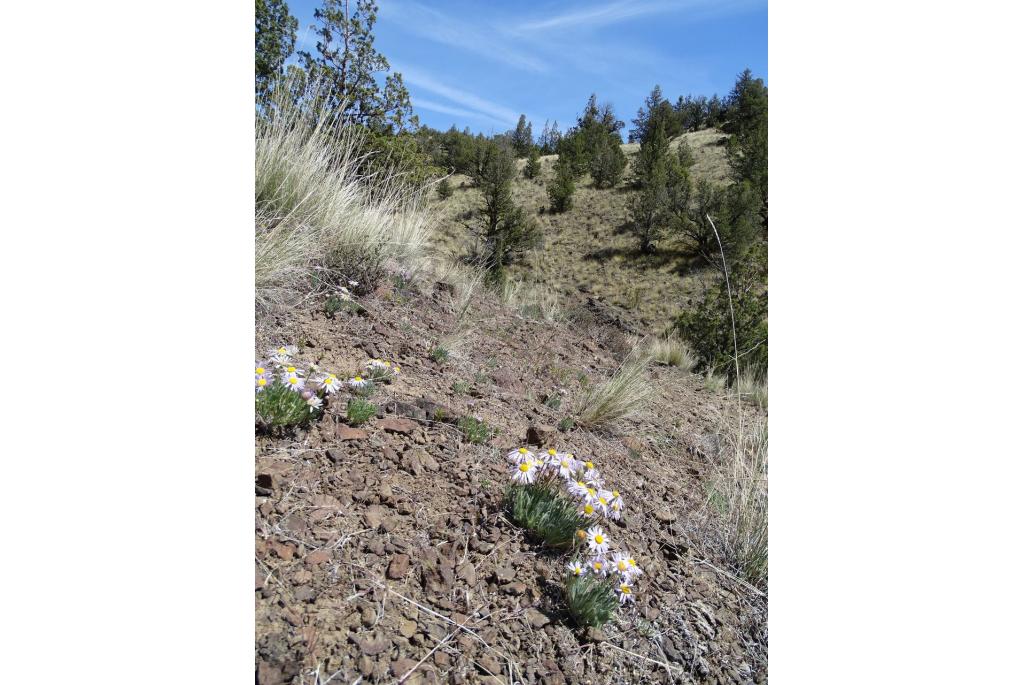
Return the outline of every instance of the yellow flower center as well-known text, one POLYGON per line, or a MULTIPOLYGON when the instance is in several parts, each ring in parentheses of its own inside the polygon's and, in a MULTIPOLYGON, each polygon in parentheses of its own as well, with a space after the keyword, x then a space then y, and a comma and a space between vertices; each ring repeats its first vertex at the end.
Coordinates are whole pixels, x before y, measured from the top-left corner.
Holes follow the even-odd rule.
POLYGON ((583 539, 586 537, 586 532, 581 529, 576 531, 578 532, 576 533, 578 538, 583 539))
POLYGON ((278 348, 277 352, 282 355, 288 354, 287 353, 287 349, 283 347, 279 348, 278 348))
POLYGON ((625 571, 628 567, 625 561, 619 561, 617 565, 619 570, 621 571, 625 571))
POLYGON ((255 371, 257 375, 261 375, 265 373, 265 371, 264 367, 256 367, 255 371))
POLYGON ((358 375, 353 379, 357 382, 361 382, 362 380, 361 376, 358 376, 358 375))
POLYGON ((615 490, 612 491, 613 498, 618 498, 619 496, 619 491, 615 490))
POLYGON ((553 449, 549 449, 548 452, 549 455, 554 456, 556 453, 557 452, 553 449))
POLYGON ((584 511, 587 515, 591 515, 594 513, 594 509, 592 505, 588 504, 587 503, 584 507, 584 511))
POLYGON ((262 387, 262 386, 266 386, 267 382, 265 378, 260 378, 257 382, 258 385, 262 387))
POLYGON ((593 469, 594 467, 594 463, 589 461, 585 463, 585 464, 588 469, 593 469))
POLYGON ((531 467, 530 463, 527 462, 519 465, 519 470, 522 472, 528 472, 531 467))
POLYGON ((594 538, 595 543, 599 544, 603 544, 604 542, 604 536, 600 535, 596 535, 594 538))
POLYGON ((635 567, 636 565, 635 561, 631 558, 628 560, 629 565, 635 567))
POLYGON ((607 501, 603 497, 599 497, 599 502, 603 505, 607 505, 607 501))
POLYGON ((623 584, 620 588, 622 593, 627 595, 631 593, 631 588, 623 584))
POLYGON ((385 367, 389 367, 391 366, 390 362, 386 361, 382 363, 385 367))
POLYGON ((332 385, 334 378, 329 376, 328 377, 324 379, 324 383, 328 385, 332 385))
POLYGON ((612 506, 613 510, 618 511, 620 510, 620 504, 617 502, 616 502, 612 504, 612 506))
POLYGON ((594 496, 596 494, 596 490, 593 488, 589 488, 588 486, 587 491, 590 496, 594 496))
POLYGON ((600 571, 602 567, 602 562, 596 561, 593 564, 594 569, 600 571))
POLYGON ((581 574, 582 570, 582 568, 578 567, 576 568, 574 568, 574 574, 578 576, 579 575, 581 574))
POLYGON ((298 378, 296 377, 290 377, 289 379, 289 383, 294 385, 298 383, 298 378))
POLYGON ((522 447, 518 449, 519 454, 523 454, 527 453, 527 449, 522 447))
POLYGON ((285 370, 289 373, 295 373, 296 369, 296 367, 292 366, 290 366, 285 370))
POLYGON ((568 461, 564 460, 561 461, 561 466, 564 468, 568 468, 569 464, 568 461))

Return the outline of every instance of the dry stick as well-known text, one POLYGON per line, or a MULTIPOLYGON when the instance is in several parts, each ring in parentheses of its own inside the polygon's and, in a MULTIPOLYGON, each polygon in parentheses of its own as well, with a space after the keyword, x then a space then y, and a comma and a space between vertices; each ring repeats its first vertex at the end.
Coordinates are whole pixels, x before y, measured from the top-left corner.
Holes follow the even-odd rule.
MULTIPOLYGON (((452 637, 459 631, 454 632, 450 632, 443 638, 423 657, 408 671, 398 680, 398 683, 404 683, 417 668, 421 665, 452 637)), ((459 628, 464 627, 460 625, 459 628)))
POLYGON ((740 374, 738 362, 739 355, 738 348, 736 328, 731 291, 731 287, 728 275, 728 271, 722 243, 714 223, 709 214, 705 214, 706 217, 711 225, 715 235, 719 246, 723 264, 723 271, 727 288, 734 347, 734 358, 736 374, 737 397, 739 418, 742 432, 742 415, 740 403, 739 382, 739 376, 740 374))
POLYGON ((669 665, 668 663, 659 661, 636 653, 619 647, 609 642, 602 643, 607 646, 632 656, 661 666, 671 673, 672 669, 677 669, 681 672, 685 672, 681 668, 669 665))

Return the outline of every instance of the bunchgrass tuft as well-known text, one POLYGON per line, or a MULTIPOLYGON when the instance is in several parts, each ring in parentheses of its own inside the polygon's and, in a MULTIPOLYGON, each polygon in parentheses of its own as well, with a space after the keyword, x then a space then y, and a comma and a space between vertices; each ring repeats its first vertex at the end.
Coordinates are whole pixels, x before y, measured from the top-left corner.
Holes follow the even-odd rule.
POLYGON ((688 345, 674 336, 669 338, 657 338, 652 341, 650 351, 654 361, 660 364, 678 367, 688 371, 696 365, 697 359, 688 345))
POLYGON ((568 612, 578 626, 599 628, 611 619, 619 605, 611 581, 588 573, 578 576, 567 574, 565 581, 565 598, 568 612))
POLYGON ((255 406, 257 419, 260 424, 269 428, 280 428, 303 425, 315 416, 306 401, 296 392, 280 383, 271 383, 266 389, 255 396, 255 406))
POLYGON ((739 376, 738 385, 738 391, 743 399, 747 400, 767 410, 768 400, 768 388, 767 379, 762 380, 749 371, 745 371, 739 376))
POLYGON ((603 426, 636 414, 644 407, 654 394, 654 388, 646 373, 649 357, 643 352, 633 352, 611 378, 602 383, 593 386, 584 393, 577 407, 577 420, 580 425, 591 428, 603 426))
POLYGON ((471 416, 467 416, 459 419, 458 426, 467 440, 474 444, 482 444, 491 438, 492 432, 491 428, 483 421, 471 416))
POLYGON ((444 363, 450 359, 450 353, 446 348, 440 345, 435 345, 429 352, 430 356, 435 362, 444 363))
POLYGON ((558 549, 570 549, 577 540, 577 531, 586 528, 588 524, 587 520, 579 513, 575 504, 564 497, 551 486, 542 482, 528 485, 511 484, 505 492, 505 503, 512 520, 546 545, 558 549))
POLYGON ((275 100, 257 112, 255 143, 255 230, 256 246, 255 295, 258 308, 297 301, 317 283, 314 289, 340 281, 344 275, 364 282, 382 274, 385 262, 411 263, 418 259, 429 233, 428 216, 420 210, 423 193, 413 190, 398 171, 386 169, 368 178, 360 172, 365 140, 355 127, 345 125, 327 103, 316 82, 304 88, 287 81, 274 88, 275 100))
POLYGON ((346 413, 349 423, 354 426, 361 425, 371 418, 376 415, 377 407, 371 403, 361 399, 350 399, 347 405, 346 413))
POLYGON ((725 390, 727 386, 727 378, 724 376, 715 374, 710 370, 704 376, 704 388, 713 392, 721 392, 725 390))

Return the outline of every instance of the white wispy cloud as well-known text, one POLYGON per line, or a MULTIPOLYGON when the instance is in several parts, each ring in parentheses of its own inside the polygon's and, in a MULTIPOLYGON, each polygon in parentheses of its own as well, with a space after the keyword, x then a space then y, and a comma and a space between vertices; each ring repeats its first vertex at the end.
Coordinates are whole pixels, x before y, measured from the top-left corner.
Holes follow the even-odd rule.
POLYGON ((415 2, 389 2, 381 5, 381 16, 405 31, 426 39, 473 53, 518 69, 541 73, 549 71, 549 65, 544 61, 519 49, 502 38, 499 28, 486 23, 472 24, 415 2))
MULTIPOLYGON (((474 94, 448 85, 439 81, 432 76, 414 68, 395 65, 394 70, 401 73, 405 82, 418 89, 422 89, 439 96, 489 119, 501 126, 514 126, 518 120, 519 113, 501 104, 480 97, 474 94)), ((414 99, 413 106, 422 106, 422 100, 414 99)))
POLYGON ((488 115, 478 112, 456 107, 454 107, 416 96, 412 103, 415 109, 424 109, 465 119, 474 119, 488 122, 497 126, 504 126, 506 122, 492 118, 488 115))
POLYGON ((700 18, 706 18, 709 13, 719 14, 745 8, 758 3, 759 0, 682 0, 634 1, 620 1, 578 8, 555 15, 529 20, 516 26, 518 31, 538 31, 557 28, 587 29, 617 23, 627 19, 648 15, 687 10, 700 10, 700 18))

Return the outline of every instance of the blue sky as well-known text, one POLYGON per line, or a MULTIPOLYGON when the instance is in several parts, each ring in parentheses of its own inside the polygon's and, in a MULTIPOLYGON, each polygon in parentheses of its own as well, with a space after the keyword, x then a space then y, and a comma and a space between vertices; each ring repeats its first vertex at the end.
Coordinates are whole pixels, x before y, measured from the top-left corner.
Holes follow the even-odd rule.
MULTIPOLYGON (((379 0, 380 12, 374 30, 376 47, 403 76, 420 123, 444 130, 453 125, 489 134, 513 128, 521 112, 526 114, 538 136, 546 120, 557 121, 562 132, 572 125, 593 91, 601 102, 610 101, 627 126, 656 82, 670 101, 683 94, 726 95, 738 74, 747 66, 767 83, 768 0, 631 0, 470 2, 459 0, 379 0)), ((299 20, 297 48, 316 53, 313 12, 321 0, 290 0, 289 9, 299 20)))

